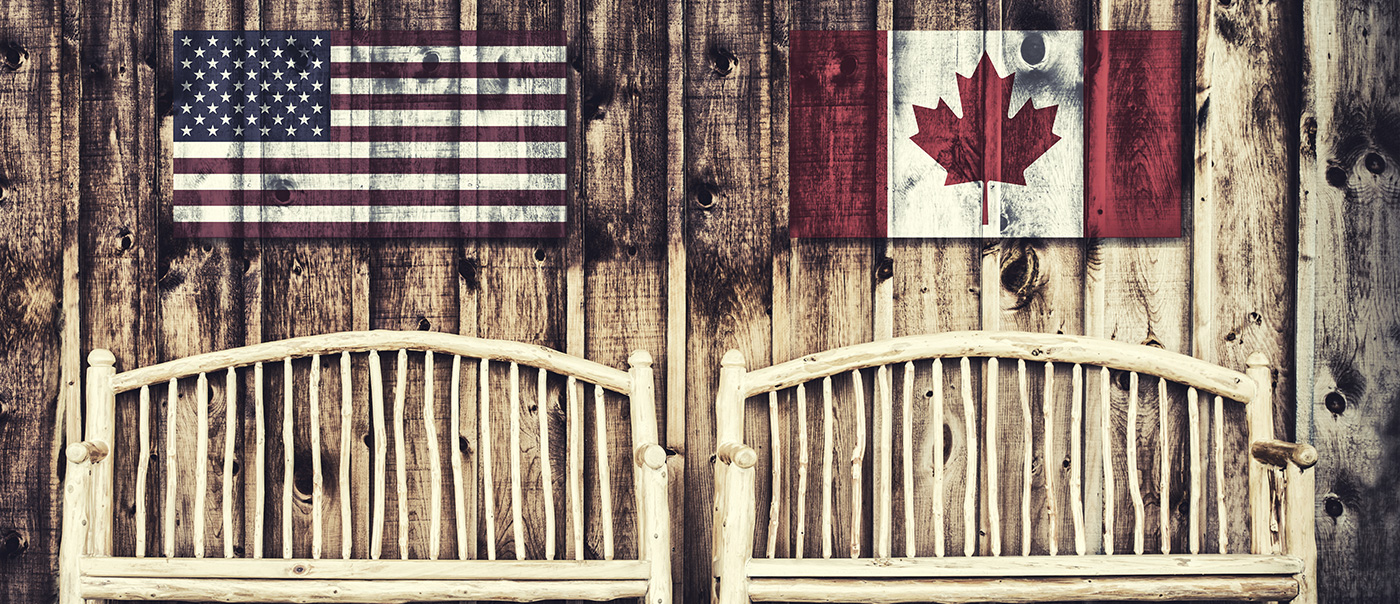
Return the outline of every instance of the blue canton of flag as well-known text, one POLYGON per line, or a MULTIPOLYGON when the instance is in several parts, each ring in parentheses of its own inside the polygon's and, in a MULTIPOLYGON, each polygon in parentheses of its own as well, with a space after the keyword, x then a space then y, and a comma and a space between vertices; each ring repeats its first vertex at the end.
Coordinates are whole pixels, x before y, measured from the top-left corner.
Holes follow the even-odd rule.
POLYGON ((330 73, 331 45, 327 31, 176 31, 174 43, 175 74, 174 123, 176 141, 306 141, 327 140, 330 135, 330 73))

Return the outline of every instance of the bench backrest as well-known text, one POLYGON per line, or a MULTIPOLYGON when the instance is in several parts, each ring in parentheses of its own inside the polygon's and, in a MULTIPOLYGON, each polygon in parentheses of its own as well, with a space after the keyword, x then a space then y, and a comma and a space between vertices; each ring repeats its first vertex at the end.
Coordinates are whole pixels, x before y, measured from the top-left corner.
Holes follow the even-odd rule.
POLYGON ((430 332, 367 331, 303 337, 199 355, 117 373, 111 353, 100 349, 89 356, 85 440, 110 450, 109 462, 92 465, 86 544, 78 547, 65 531, 68 556, 399 559, 658 559, 657 569, 669 569, 669 545, 658 550, 647 527, 666 527, 665 483, 644 480, 639 464, 665 464, 659 445, 650 355, 634 353, 627 372, 533 345, 430 332), (131 508, 113 511, 116 501, 135 501, 131 508))
POLYGON ((821 352, 749 373, 736 350, 724 356, 716 404, 717 448, 722 463, 716 464, 717 498, 754 500, 747 511, 717 499, 715 524, 751 525, 749 543, 733 543, 717 533, 716 547, 754 557, 866 557, 1066 554, 1279 552, 1277 529, 1269 526, 1272 497, 1267 468, 1251 460, 1245 443, 1273 437, 1270 369, 1263 355, 1252 355, 1245 373, 1156 348, 1085 337, 1013 332, 959 332, 885 340, 821 352), (741 481, 725 481, 726 471, 752 471, 758 480, 753 495, 741 481), (1250 542, 1229 536, 1248 523, 1250 542))

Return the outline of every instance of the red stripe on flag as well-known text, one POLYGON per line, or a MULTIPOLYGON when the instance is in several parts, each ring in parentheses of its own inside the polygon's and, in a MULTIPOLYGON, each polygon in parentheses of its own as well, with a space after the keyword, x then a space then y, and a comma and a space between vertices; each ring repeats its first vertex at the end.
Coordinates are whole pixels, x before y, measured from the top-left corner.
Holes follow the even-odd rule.
POLYGON ((790 234, 794 237, 884 237, 887 231, 886 207, 886 85, 887 39, 883 31, 792 31, 791 35, 790 179, 790 234))
POLYGON ((176 158, 174 162, 174 173, 203 174, 233 174, 252 173, 275 174, 430 174, 449 175, 460 174, 468 178, 472 173, 489 174, 554 174, 566 172, 567 166, 563 158, 245 158, 176 158))
POLYGON ((331 77, 386 78, 430 78, 453 77, 482 78, 561 78, 569 76, 567 63, 521 63, 499 62, 482 63, 470 62, 415 62, 405 63, 383 62, 336 62, 331 65, 331 77))
POLYGON ((561 31, 357 31, 338 31, 329 33, 332 45, 387 46, 444 46, 467 45, 494 46, 563 46, 566 42, 565 32, 561 31))
POLYGON ((1086 105, 1085 174, 1085 235, 1092 237, 1179 237, 1181 233, 1182 180, 1181 33, 1176 31, 1097 31, 1085 33, 1085 101, 1086 105))
POLYGON ((565 126, 438 127, 343 126, 333 126, 331 130, 331 140, 337 142, 356 141, 385 142, 446 142, 471 141, 510 142, 514 141, 537 142, 564 142, 567 135, 565 126))
POLYGON ((490 110, 510 110, 519 109, 558 110, 567 108, 567 95, 525 94, 479 95, 461 94, 337 94, 332 96, 332 109, 408 109, 431 110, 471 109, 490 110))
POLYGON ((348 205, 460 206, 561 206, 567 204, 566 190, 487 190, 483 191, 433 190, 264 190, 242 191, 216 190, 178 190, 173 193, 174 205, 231 206, 348 205))
POLYGON ((531 222, 501 223, 406 222, 398 223, 270 223, 248 222, 234 223, 220 222, 178 223, 173 224, 174 236, 182 238, 243 238, 248 237, 293 238, 299 237, 426 238, 490 237, 503 238, 557 238, 565 235, 565 223, 535 223, 531 222))

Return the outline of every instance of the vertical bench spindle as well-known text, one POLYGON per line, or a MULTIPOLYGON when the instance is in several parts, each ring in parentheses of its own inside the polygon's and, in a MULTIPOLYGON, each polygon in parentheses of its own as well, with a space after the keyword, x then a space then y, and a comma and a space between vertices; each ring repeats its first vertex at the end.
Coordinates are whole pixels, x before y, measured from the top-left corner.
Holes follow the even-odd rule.
POLYGON ((770 433, 770 461, 772 468, 771 495, 770 499, 769 524, 766 552, 768 558, 775 558, 779 525, 781 478, 781 463, 779 458, 780 442, 780 430, 778 414, 777 391, 769 391, 768 398, 770 433))
POLYGON ((887 366, 881 365, 877 370, 877 393, 880 412, 879 433, 876 445, 880 448, 877 456, 880 485, 877 502, 878 507, 876 545, 875 557, 883 559, 890 558, 892 546, 892 496, 893 492, 892 477, 892 450, 893 446, 892 397, 889 371, 887 366))
POLYGON ((431 560, 439 559, 441 546, 442 488, 442 473, 439 438, 436 424, 435 401, 434 354, 432 350, 426 350, 424 360, 424 391, 423 410, 425 434, 429 451, 430 481, 431 487, 429 552, 427 557, 431 560))
POLYGON ((1103 526, 1103 543, 1105 554, 1112 555, 1114 551, 1114 523, 1115 485, 1112 471, 1111 436, 1110 371, 1108 367, 1101 367, 1100 392, 1100 441, 1102 445, 1102 466, 1104 497, 1103 526))
POLYGON ((192 531, 195 558, 203 558, 205 554, 205 503, 208 486, 209 412, 209 383, 206 373, 201 372, 198 376, 196 383, 197 421, 197 452, 193 466, 196 472, 195 500, 193 512, 192 531))
POLYGON ((1071 508, 1074 526, 1076 555, 1086 555, 1085 515, 1082 488, 1081 466, 1082 456, 1082 428, 1084 408, 1083 372, 1082 365, 1075 363, 1072 369, 1071 445, 1070 448, 1071 463, 1070 472, 1070 492, 1072 496, 1071 508))
POLYGON ((492 466, 492 455, 493 441, 491 436, 489 370, 489 359, 481 358, 479 366, 479 448, 481 467, 487 551, 488 560, 496 560, 495 506, 494 485, 492 466))
POLYGON ((962 357, 960 363, 963 406, 963 416, 965 428, 965 482, 964 505, 964 556, 971 556, 975 553, 977 528, 975 521, 977 466, 977 442, 975 412, 972 393, 970 362, 969 357, 962 357))
POLYGON ((511 500, 513 547, 517 560, 525 560, 525 548, 523 520, 523 513, 521 505, 523 487, 521 474, 520 447, 521 413, 518 363, 512 361, 509 366, 509 400, 510 428, 509 445, 511 500))
POLYGON ((237 384, 235 367, 229 367, 226 372, 225 389, 225 440, 222 488, 223 514, 223 538, 225 558, 234 558, 234 545, 232 515, 233 473, 236 433, 237 384))
POLYGON ((1144 551, 1145 532, 1144 519, 1144 502, 1141 490, 1137 456, 1137 421, 1139 397, 1139 377, 1137 372, 1130 372, 1129 396, 1127 426, 1125 433, 1125 446, 1129 478, 1129 486, 1134 512, 1134 553, 1141 555, 1144 551))
POLYGON ((350 479, 353 412, 353 394, 351 356, 348 351, 342 351, 340 361, 340 377, 341 399, 339 459, 339 482, 338 487, 341 506, 341 514, 342 524, 341 533, 342 559, 350 559, 352 554, 352 536, 351 491, 352 487, 350 479))
POLYGON ((582 485, 583 413, 582 402, 579 395, 576 377, 568 376, 566 388, 568 400, 568 437, 566 446, 568 455, 569 499, 574 557, 578 560, 584 560, 583 493, 582 485))
POLYGON ((1169 455, 1168 404, 1166 380, 1159 377, 1158 379, 1159 443, 1159 518, 1160 550, 1162 554, 1170 554, 1169 497, 1169 455))
POLYGON ((1024 360, 1018 358, 1018 377, 1019 393, 1022 405, 1023 434, 1024 436, 1021 509, 1022 514, 1021 539, 1021 555, 1026 556, 1030 554, 1031 537, 1031 515, 1030 511, 1031 475, 1033 459, 1033 431, 1026 364, 1024 360))
POLYGON ((1189 535, 1189 552, 1194 555, 1200 553, 1201 525, 1201 495, 1202 491, 1201 476, 1201 445, 1199 399, 1198 391, 1193 387, 1187 389, 1189 443, 1190 453, 1190 480, 1189 535))
POLYGON ((935 557, 945 557, 945 531, 946 527, 945 512, 944 472, 945 468, 944 415, 944 394, 942 362, 940 358, 934 358, 932 366, 932 380, 931 419, 928 425, 933 437, 932 451, 933 461, 933 490, 934 498, 933 505, 935 552, 935 557))
POLYGON ((831 558, 834 538, 832 516, 834 441, 833 436, 834 424, 833 388, 831 379, 828 375, 823 381, 824 411, 824 445, 823 456, 824 462, 822 508, 823 558, 831 558))
POLYGON ((857 442, 851 454, 852 494, 852 503, 849 550, 852 558, 860 558, 860 544, 862 509, 862 469, 865 453, 866 443, 865 406, 862 375, 860 369, 852 370, 852 375, 856 412, 856 434, 857 442))
POLYGON ((255 463, 254 474, 256 482, 255 490, 254 535, 253 558, 263 558, 266 476, 266 437, 264 412, 263 363, 259 362, 254 365, 255 427, 255 463))
POLYGON ((294 408, 294 375, 292 357, 283 357, 283 418, 282 429, 283 469, 281 530, 282 534, 282 558, 288 559, 293 557, 293 541, 292 508, 294 481, 293 418, 294 408))
POLYGON ((395 466, 398 517, 397 535, 400 559, 408 559, 408 522, 407 487, 405 427, 407 375, 407 350, 399 349, 395 371, 394 412, 395 466))
POLYGON ((165 445, 166 451, 166 463, 165 472, 166 482, 165 505, 163 512, 164 527, 163 536, 165 557, 175 557, 175 526, 177 483, 177 456, 178 446, 176 437, 177 433, 178 381, 172 378, 167 386, 167 425, 165 445))
POLYGON ((903 393, 903 420, 902 457, 904 505, 905 551, 906 557, 916 557, 916 548, 914 530, 913 493, 915 485, 913 476, 912 431, 912 394, 915 370, 913 361, 904 364, 903 393))
POLYGON ((139 394, 139 432, 140 452, 135 487, 135 549, 136 557, 145 557, 147 552, 146 537, 146 492, 148 480, 150 449, 150 424, 149 420, 150 406, 150 397, 149 386, 141 386, 139 394))
POLYGON ((596 452, 601 501, 601 512, 604 543, 604 560, 611 560, 615 557, 613 515, 611 489, 611 474, 609 464, 609 453, 607 435, 607 424, 604 404, 605 400, 604 388, 594 385, 596 452))
POLYGON ((540 367, 537 371, 537 415, 539 427, 539 443, 541 463, 541 487, 543 496, 546 522, 545 545, 545 560, 554 560, 556 553, 556 533, 552 473, 550 451, 549 408, 547 382, 548 372, 540 367))
POLYGON ((1001 442, 998 437, 999 377, 999 358, 992 357, 987 360, 985 380, 988 397, 985 410, 987 423, 985 427, 987 488, 988 516, 988 531, 991 556, 1001 556, 1001 511, 999 505, 999 496, 998 477, 999 473, 998 452, 1001 442))
POLYGON ((1228 550, 1228 518, 1225 504, 1224 473, 1223 397, 1215 396, 1213 420, 1215 481, 1217 502, 1218 553, 1225 554, 1228 550))
POLYGON ((458 441, 461 428, 460 390, 461 386, 461 355, 453 355, 450 401, 450 426, 449 430, 454 491, 454 508, 455 532, 459 559, 466 560, 468 552, 464 478, 463 473, 463 457, 461 447, 458 441))
POLYGON ((1058 539, 1055 476, 1058 464, 1053 463, 1052 448, 1052 432, 1054 404, 1054 362, 1046 362, 1042 405, 1043 425, 1043 463, 1046 485, 1046 505, 1048 545, 1048 553, 1052 556, 1058 555, 1058 539))
POLYGON ((374 490, 376 499, 373 503, 372 536, 370 547, 370 557, 377 560, 381 558, 383 545, 387 495, 385 491, 387 468, 387 430, 385 416, 384 388, 382 366, 378 351, 371 349, 369 360, 371 391, 373 434, 375 449, 374 490))
POLYGON ((320 438, 320 413, 319 402, 320 380, 320 354, 313 354, 309 382, 309 425, 312 459, 312 516, 313 522, 312 559, 322 558, 323 536, 323 486, 320 438))
POLYGON ((794 550, 794 557, 801 560, 804 556, 806 525, 806 497, 808 482, 809 459, 808 442, 807 404, 805 383, 796 385, 798 409, 798 472, 796 534, 796 542, 794 550))

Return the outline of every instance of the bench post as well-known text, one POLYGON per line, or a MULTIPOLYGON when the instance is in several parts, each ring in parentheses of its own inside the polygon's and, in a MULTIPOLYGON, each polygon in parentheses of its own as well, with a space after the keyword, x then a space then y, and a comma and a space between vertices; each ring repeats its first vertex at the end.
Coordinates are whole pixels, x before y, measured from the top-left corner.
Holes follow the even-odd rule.
POLYGON ((714 580, 712 597, 717 604, 749 604, 745 566, 752 553, 756 506, 754 465, 757 460, 753 450, 744 444, 744 407, 743 386, 746 370, 743 354, 731 349, 722 359, 719 384, 716 396, 716 434, 714 523, 716 527, 712 554, 714 580))
POLYGON ((649 562, 650 574, 644 604, 669 604, 672 598, 670 527, 667 511, 668 506, 666 452, 658 443, 659 429, 656 416, 654 379, 651 354, 639 350, 628 358, 631 385, 630 406, 632 426, 633 461, 636 486, 640 558, 649 562))
MULTIPOLYGON (((115 396, 111 381, 115 373, 115 357, 109 350, 97 349, 88 355, 85 441, 105 444, 110 452, 113 441, 115 424, 115 396)), ((112 530, 114 499, 113 478, 114 462, 93 462, 91 482, 89 487, 92 497, 88 554, 108 557, 112 551, 112 530)))
MULTIPOLYGON (((63 519, 59 558, 59 604, 83 604, 79 587, 80 572, 79 559, 88 553, 87 542, 91 499, 88 485, 92 465, 85 454, 80 457, 64 457, 66 466, 63 493, 63 519)), ((82 448, 82 444, 74 443, 74 447, 82 448)))
MULTIPOLYGON (((1271 519, 1273 515, 1273 494, 1269 486, 1269 469, 1250 454, 1249 459, 1249 493, 1251 525, 1251 552, 1255 554, 1276 554, 1278 550, 1271 526, 1271 519)), ((1272 376, 1268 358, 1263 353, 1255 352, 1247 360, 1247 375, 1255 382, 1256 394, 1253 401, 1247 402, 1246 409, 1248 428, 1248 439, 1250 443, 1274 438, 1272 395, 1272 376)))

